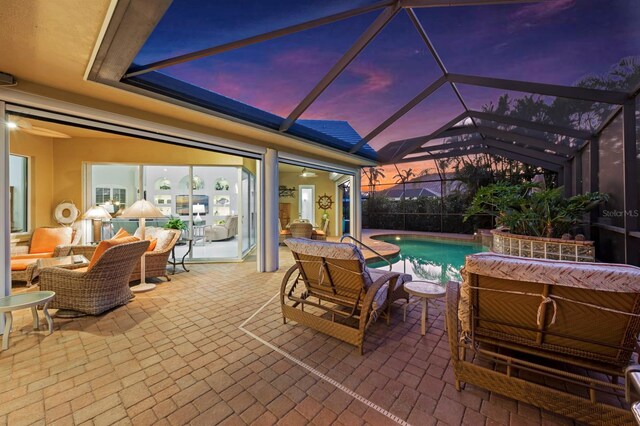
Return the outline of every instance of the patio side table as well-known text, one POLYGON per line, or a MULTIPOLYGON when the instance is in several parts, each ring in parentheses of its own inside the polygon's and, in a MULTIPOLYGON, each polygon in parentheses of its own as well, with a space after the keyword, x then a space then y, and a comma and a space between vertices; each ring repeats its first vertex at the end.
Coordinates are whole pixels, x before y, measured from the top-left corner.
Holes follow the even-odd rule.
POLYGON ((13 320, 12 311, 29 308, 31 309, 33 317, 33 328, 38 329, 40 324, 37 310, 37 306, 43 305, 43 312, 48 325, 49 335, 53 333, 53 321, 48 312, 48 306, 50 302, 55 296, 55 292, 51 291, 38 291, 19 294, 0 298, 0 313, 4 313, 5 325, 2 343, 2 350, 7 350, 9 346, 9 333, 10 335, 13 320))
MULTIPOLYGON (((405 289, 409 295, 417 298, 420 302, 422 306, 421 319, 421 333, 424 337, 426 333, 426 322, 428 314, 428 303, 435 303, 435 299, 444 297, 446 293, 445 287, 435 282, 425 281, 411 281, 404 284, 405 289)), ((409 305, 418 302, 409 302, 404 305, 404 310, 403 321, 406 321, 406 310, 409 305)))
POLYGON ((172 249, 171 256, 171 260, 167 262, 173 266, 172 275, 175 275, 176 269, 176 264, 180 264, 185 272, 189 272, 185 265, 185 260, 186 258, 192 250, 193 242, 193 238, 182 238, 176 243, 172 249), (175 246, 183 246, 188 244, 188 249, 182 257, 181 261, 179 262, 176 260, 175 251, 175 246))

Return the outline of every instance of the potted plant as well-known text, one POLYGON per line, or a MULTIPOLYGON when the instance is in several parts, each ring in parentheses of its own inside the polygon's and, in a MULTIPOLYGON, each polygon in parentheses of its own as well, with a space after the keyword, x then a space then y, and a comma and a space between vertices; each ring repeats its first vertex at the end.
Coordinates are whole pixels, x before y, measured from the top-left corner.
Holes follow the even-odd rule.
POLYGON ((184 222, 179 218, 172 218, 168 220, 168 221, 164 226, 164 228, 169 229, 174 229, 179 230, 182 232, 181 233, 186 230, 187 230, 187 224, 184 222))
POLYGON ((572 233, 581 224, 586 213, 609 199, 607 194, 597 192, 581 194, 567 198, 563 197, 563 188, 542 189, 536 183, 513 184, 502 182, 483 187, 479 189, 465 215, 464 220, 476 214, 483 214, 495 217, 496 226, 503 229, 493 231, 493 250, 500 253, 529 257, 571 260, 594 260, 593 242, 579 237, 574 240, 572 233))

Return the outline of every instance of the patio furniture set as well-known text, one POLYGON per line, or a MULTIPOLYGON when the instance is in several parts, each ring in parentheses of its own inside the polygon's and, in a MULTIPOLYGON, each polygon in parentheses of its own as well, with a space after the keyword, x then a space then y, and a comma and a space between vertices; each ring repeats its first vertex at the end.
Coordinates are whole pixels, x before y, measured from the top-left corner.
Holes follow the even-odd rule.
POLYGON ((446 295, 446 322, 456 389, 461 392, 466 382, 589 424, 606 425, 635 425, 630 410, 611 403, 611 399, 630 403, 632 397, 628 377, 622 385, 618 377, 639 369, 635 355, 640 350, 637 342, 640 331, 640 268, 634 266, 519 258, 491 253, 483 253, 467 256, 462 283, 449 282, 446 287, 434 283, 414 282, 408 274, 368 268, 361 251, 356 245, 292 238, 285 241, 296 262, 286 273, 281 284, 280 301, 284 323, 291 320, 354 345, 362 355, 366 331, 380 316, 390 322, 392 305, 399 300, 405 300, 405 314, 410 295, 417 296, 422 304, 421 333, 425 334, 428 302, 446 295))
POLYGON ((24 280, 28 287, 37 282, 40 290, 55 291, 55 297, 50 301, 49 306, 60 310, 71 311, 72 316, 85 315, 96 315, 128 302, 133 296, 128 283, 141 279, 141 262, 144 255, 145 273, 146 277, 163 277, 170 282, 167 271, 168 259, 180 236, 180 230, 146 227, 145 239, 141 239, 139 228, 132 237, 122 229, 111 240, 103 240, 97 245, 87 245, 71 244, 72 228, 39 228, 33 233, 27 254, 20 254, 25 249, 16 249, 17 254, 12 257, 12 279, 18 281, 24 280))
POLYGON ((298 220, 290 224, 284 229, 279 219, 279 228, 280 232, 279 239, 279 243, 283 244, 286 239, 293 238, 305 238, 326 241, 328 234, 328 229, 330 220, 323 218, 320 226, 316 227, 310 222, 306 220, 298 220))

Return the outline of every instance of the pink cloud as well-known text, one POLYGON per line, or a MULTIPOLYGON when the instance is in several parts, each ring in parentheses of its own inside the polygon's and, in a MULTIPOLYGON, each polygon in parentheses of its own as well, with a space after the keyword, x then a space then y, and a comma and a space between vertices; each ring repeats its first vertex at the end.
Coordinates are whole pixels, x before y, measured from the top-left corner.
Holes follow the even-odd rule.
POLYGON ((575 0, 553 0, 555 1, 541 2, 521 7, 509 16, 511 20, 509 27, 510 30, 514 30, 520 27, 530 27, 538 25, 542 23, 549 18, 575 6, 575 0))

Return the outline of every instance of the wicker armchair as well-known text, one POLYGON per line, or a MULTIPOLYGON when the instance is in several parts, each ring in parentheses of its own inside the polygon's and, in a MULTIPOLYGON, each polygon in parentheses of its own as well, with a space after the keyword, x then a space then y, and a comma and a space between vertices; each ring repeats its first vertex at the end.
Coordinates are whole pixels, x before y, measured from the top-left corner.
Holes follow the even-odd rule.
POLYGON ((60 268, 46 268, 40 272, 40 289, 53 291, 57 294, 50 304, 51 308, 71 310, 90 315, 98 315, 110 309, 127 303, 133 296, 129 288, 129 278, 138 260, 144 253, 149 245, 149 241, 139 241, 115 246, 106 250, 92 267, 71 270, 60 268))
MULTIPOLYGON (((155 250, 144 253, 145 259, 145 278, 164 277, 167 281, 171 281, 167 269, 168 261, 171 251, 181 236, 181 230, 156 228, 155 229, 171 233, 171 238, 169 239, 162 245, 160 240, 158 241, 158 245, 155 250)), ((140 273, 141 263, 139 259, 135 268, 131 275, 130 281, 138 280, 141 278, 140 273)))
POLYGON ((369 269, 360 250, 353 244, 328 242, 291 238, 284 242, 290 249, 297 263, 287 271, 281 285, 280 296, 282 313, 284 322, 289 319, 349 343, 356 346, 362 355, 365 332, 369 326, 379 315, 385 315, 388 323, 390 316, 390 306, 397 296, 396 289, 403 287, 404 282, 411 280, 411 276, 406 274, 369 269))
POLYGON ((312 239, 317 240, 325 240, 327 239, 329 223, 331 221, 327 218, 328 219, 322 219, 321 225, 321 229, 315 230, 312 231, 312 239))
POLYGON ((602 425, 635 425, 631 411, 609 404, 630 398, 624 386, 617 381, 632 361, 640 331, 640 268, 627 265, 619 265, 516 258, 511 256, 484 253, 467 256, 461 288, 454 282, 448 284, 446 320, 456 389, 461 390, 461 382, 466 382, 575 419, 582 423, 602 425), (488 362, 474 363, 479 357, 488 362))
POLYGON ((292 238, 305 238, 310 239, 312 235, 313 229, 313 225, 308 222, 295 222, 290 225, 289 232, 290 230, 292 238))

